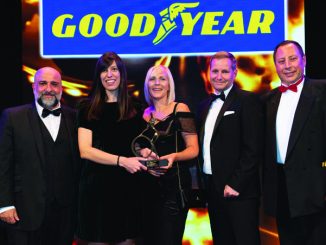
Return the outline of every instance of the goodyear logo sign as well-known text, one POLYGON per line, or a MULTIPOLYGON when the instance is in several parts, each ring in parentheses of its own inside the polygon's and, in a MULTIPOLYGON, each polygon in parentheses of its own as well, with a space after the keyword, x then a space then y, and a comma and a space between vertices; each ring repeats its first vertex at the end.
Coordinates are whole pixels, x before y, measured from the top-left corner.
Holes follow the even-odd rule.
POLYGON ((114 51, 125 57, 146 57, 168 55, 208 55, 220 50, 225 50, 237 53, 256 52, 271 52, 277 43, 286 39, 287 5, 287 0, 213 0, 161 1, 135 0, 131 1, 103 0, 41 0, 40 5, 40 31, 41 55, 48 58, 63 57, 96 57, 109 50, 114 51))

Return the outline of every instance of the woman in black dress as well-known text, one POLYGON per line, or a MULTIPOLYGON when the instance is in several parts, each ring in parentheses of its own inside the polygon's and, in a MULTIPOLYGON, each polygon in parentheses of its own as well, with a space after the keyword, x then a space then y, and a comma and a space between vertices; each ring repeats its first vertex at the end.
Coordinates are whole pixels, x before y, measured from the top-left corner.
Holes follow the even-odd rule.
POLYGON ((107 52, 100 57, 96 64, 95 77, 88 100, 82 103, 79 109, 78 141, 81 157, 85 159, 81 178, 78 217, 79 217, 77 234, 78 238, 78 244, 110 244, 129 245, 134 244, 139 234, 139 189, 138 184, 139 172, 147 169, 139 162, 142 158, 133 157, 130 145, 133 138, 138 135, 143 124, 141 108, 128 96, 126 70, 123 61, 115 52, 107 52))
POLYGON ((198 154, 199 149, 194 117, 186 104, 175 102, 174 81, 169 68, 161 65, 150 67, 147 73, 144 86, 144 90, 145 98, 149 106, 144 111, 143 118, 146 122, 152 124, 154 128, 150 127, 143 132, 150 140, 156 132, 158 136, 156 140, 154 138, 155 151, 151 155, 160 159, 168 159, 168 166, 148 170, 149 174, 144 176, 143 199, 143 243, 147 245, 181 245, 188 211, 188 207, 183 203, 180 194, 180 189, 186 192, 191 186, 191 177, 187 160, 195 158, 198 154), (178 143, 176 148, 176 140, 178 143))

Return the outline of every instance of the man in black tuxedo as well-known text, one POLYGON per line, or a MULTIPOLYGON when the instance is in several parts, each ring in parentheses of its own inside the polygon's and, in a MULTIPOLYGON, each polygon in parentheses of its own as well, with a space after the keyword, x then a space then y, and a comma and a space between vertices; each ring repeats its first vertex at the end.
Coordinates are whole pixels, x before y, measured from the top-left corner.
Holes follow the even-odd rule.
POLYGON ((262 130, 263 119, 262 106, 257 94, 239 89, 234 83, 237 73, 237 63, 235 57, 230 53, 222 51, 212 56, 210 62, 210 82, 214 91, 212 95, 200 103, 197 114, 199 134, 204 175, 207 179, 208 201, 208 209, 214 245, 256 245, 260 244, 259 223, 259 200, 260 196, 259 165, 262 153, 262 130))
POLYGON ((62 105, 60 101, 62 94, 62 84, 60 72, 50 67, 44 67, 35 72, 33 87, 35 99, 34 103, 6 109, 2 113, 0 125, 0 222, 5 227, 9 244, 20 245, 72 245, 75 221, 77 186, 80 166, 76 129, 76 116, 74 111, 62 105))
POLYGON ((276 218, 277 226, 281 245, 319 245, 326 244, 325 234, 326 224, 325 207, 326 185, 326 81, 309 79, 303 75, 306 63, 306 57, 300 44, 291 40, 286 40, 276 46, 273 56, 276 70, 281 81, 281 86, 269 92, 264 98, 266 105, 266 128, 265 158, 263 172, 263 205, 266 213, 276 218))

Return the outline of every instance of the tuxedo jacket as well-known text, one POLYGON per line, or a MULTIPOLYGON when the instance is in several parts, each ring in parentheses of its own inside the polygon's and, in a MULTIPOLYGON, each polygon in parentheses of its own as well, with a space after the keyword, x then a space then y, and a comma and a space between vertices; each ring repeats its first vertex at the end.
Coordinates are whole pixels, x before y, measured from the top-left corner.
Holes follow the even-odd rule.
MULTIPOLYGON (((241 90, 234 84, 227 97, 216 119, 210 145, 212 175, 215 186, 221 196, 223 196, 224 186, 228 185, 240 193, 239 199, 256 198, 260 195, 259 166, 261 162, 262 152, 262 132, 263 120, 262 105, 257 95, 251 92, 241 90)), ((205 123, 211 103, 211 98, 208 98, 200 103, 197 113, 197 123, 200 145, 203 146, 205 123)), ((202 147, 201 148, 200 158, 202 161, 202 147)))
MULTIPOLYGON (((15 226, 19 229, 26 230, 34 230, 40 227, 44 216, 47 190, 46 183, 45 167, 46 165, 44 148, 40 124, 44 122, 41 122, 34 103, 20 106, 7 109, 3 111, 0 123, 0 207, 15 206, 17 210, 20 220, 15 226)), ((57 182, 61 189, 62 194, 59 198, 62 205, 72 205, 77 191, 77 183, 79 174, 79 155, 77 142, 76 119, 75 112, 67 107, 62 106, 62 111, 60 127, 65 126, 70 138, 69 146, 66 150, 71 152, 72 160, 72 168, 73 176, 68 176, 64 173, 60 174, 60 178, 57 182), (62 187, 61 182, 68 182, 73 185, 62 187), (68 181, 67 178, 72 179, 68 181)))
MULTIPOLYGON (((326 94, 326 80, 313 80, 306 77, 295 113, 289 139, 284 168, 290 213, 292 217, 294 217, 311 214, 320 211, 324 206, 324 198, 326 194, 326 94)), ((265 118, 266 122, 265 133, 265 156, 263 172, 263 197, 264 209, 267 214, 274 216, 276 215, 277 201, 277 165, 276 136, 276 117, 281 95, 278 89, 274 89, 264 96, 265 106, 265 118)))

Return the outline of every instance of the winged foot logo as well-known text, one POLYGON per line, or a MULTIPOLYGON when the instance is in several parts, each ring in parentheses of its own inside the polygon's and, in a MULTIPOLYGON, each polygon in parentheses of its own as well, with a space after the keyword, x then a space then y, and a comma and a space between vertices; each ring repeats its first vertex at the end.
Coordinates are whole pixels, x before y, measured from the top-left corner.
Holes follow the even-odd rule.
POLYGON ((153 44, 156 45, 162 41, 169 33, 177 27, 177 26, 174 20, 178 17, 179 13, 183 12, 186 8, 194 8, 198 6, 200 2, 195 2, 197 3, 174 3, 172 4, 167 8, 161 11, 160 14, 162 20, 162 24, 160 26, 156 36, 153 41, 153 44))

